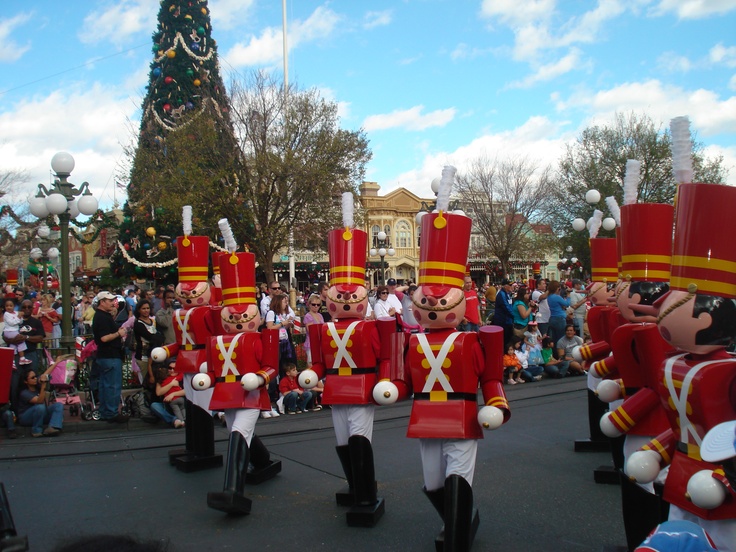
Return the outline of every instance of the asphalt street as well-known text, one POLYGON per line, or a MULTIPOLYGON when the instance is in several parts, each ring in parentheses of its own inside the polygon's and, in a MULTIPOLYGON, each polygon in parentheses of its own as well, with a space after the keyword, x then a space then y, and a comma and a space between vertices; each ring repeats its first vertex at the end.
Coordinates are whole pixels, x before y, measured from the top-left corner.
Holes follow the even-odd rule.
MULTIPOLYGON (((386 500, 386 513, 375 528, 347 527, 344 508, 336 505, 333 493, 345 484, 335 449, 330 410, 258 421, 257 431, 274 456, 283 462, 283 471, 274 479, 248 489, 253 503, 252 514, 242 517, 227 516, 206 506, 206 493, 222 488, 223 468, 185 474, 168 465, 167 451, 183 444, 184 432, 131 419, 127 425, 113 427, 103 422, 66 423, 63 435, 55 438, 24 438, 0 443, 0 481, 4 483, 18 534, 28 536, 31 551, 50 551, 61 538, 92 533, 126 533, 149 539, 169 540, 172 552, 219 550, 272 550, 431 551, 442 522, 423 493, 418 443, 405 437, 410 402, 377 409, 373 442, 379 493, 386 500)), ((611 463, 607 453, 574 453, 573 441, 587 436, 585 378, 569 378, 507 387, 512 413, 510 421, 480 442, 473 490, 481 521, 473 551, 601 551, 624 543, 618 486, 595 484, 593 469, 611 463)), ((217 451, 224 453, 227 445, 226 429, 216 429, 217 451)))

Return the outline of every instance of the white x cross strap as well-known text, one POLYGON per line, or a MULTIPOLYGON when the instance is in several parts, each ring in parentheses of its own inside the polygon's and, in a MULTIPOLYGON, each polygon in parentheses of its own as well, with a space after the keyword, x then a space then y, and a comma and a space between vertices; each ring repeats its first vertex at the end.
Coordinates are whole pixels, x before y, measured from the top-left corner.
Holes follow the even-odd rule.
POLYGON ((220 377, 225 377, 232 373, 235 377, 240 375, 232 359, 234 352, 234 350, 238 343, 238 339, 239 335, 234 336, 232 340, 229 344, 224 344, 224 335, 217 336, 217 351, 223 359, 222 372, 220 377))
POLYGON ((429 393, 434 385, 438 381, 445 392, 454 392, 446 375, 442 369, 443 364, 453 345, 455 340, 462 332, 452 332, 445 340, 436 357, 435 356, 425 334, 420 333, 416 335, 424 355, 430 366, 430 372, 428 376, 422 392, 429 393))
POLYGON ((355 328, 362 320, 356 320, 347 327, 341 339, 337 329, 333 322, 327 322, 328 332, 328 336, 332 338, 335 341, 337 348, 333 364, 332 369, 339 369, 343 358, 350 368, 354 370, 357 366, 351 355, 347 350, 347 345, 352 335, 355 328))
POLYGON ((174 317, 181 332, 182 340, 181 346, 191 345, 195 345, 194 337, 190 335, 186 328, 187 328, 191 314, 193 313, 193 310, 176 309, 174 317), (182 310, 184 313, 184 317, 181 316, 182 310))
POLYGON ((680 425, 680 441, 686 444, 690 443, 689 437, 691 435, 697 446, 701 446, 702 440, 693 425, 688 418, 687 413, 688 394, 692 381, 700 370, 708 366, 722 361, 718 360, 702 362, 689 369, 682 382, 679 395, 675 384, 672 372, 673 367, 676 361, 684 357, 685 353, 668 359, 665 364, 665 379, 670 397, 672 400, 678 413, 680 425))

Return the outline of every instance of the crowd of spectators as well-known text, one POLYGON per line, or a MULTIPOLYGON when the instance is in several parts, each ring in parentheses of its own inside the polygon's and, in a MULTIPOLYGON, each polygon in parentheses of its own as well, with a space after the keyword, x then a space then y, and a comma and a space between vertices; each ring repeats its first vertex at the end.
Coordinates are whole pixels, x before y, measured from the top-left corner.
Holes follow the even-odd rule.
MULTIPOLYGON (((120 412, 123 358, 126 352, 137 366, 150 414, 148 421, 160 419, 174 427, 184 427, 185 417, 181 406, 183 390, 176 388, 175 358, 168 365, 155 365, 149 360, 152 347, 175 342, 173 315, 178 306, 173 286, 144 289, 131 285, 114 292, 96 289, 77 290, 72 299, 74 334, 93 337, 97 347, 92 379, 96 384, 101 419, 111 422, 127 422, 128 416, 120 412)), ((467 275, 463 287, 466 300, 466 311, 457 331, 476 331, 485 323, 504 328, 506 383, 514 384, 538 381, 543 377, 557 378, 585 373, 584 368, 572 356, 572 350, 583 343, 587 298, 582 282, 576 279, 567 284, 539 279, 530 286, 504 279, 498 285, 488 284, 478 285, 467 275)), ((321 385, 309 392, 300 389, 292 376, 298 362, 296 346, 305 351, 299 368, 311 366, 311 353, 307 326, 329 322, 332 318, 327 304, 328 282, 320 282, 310 294, 296 293, 296 311, 291 308, 288 291, 277 282, 258 285, 257 295, 263 326, 279 330, 280 356, 279 377, 271 383, 269 391, 274 406, 271 411, 261 413, 265 418, 320 409, 321 385)), ((17 405, 21 390, 30 391, 26 376, 40 374, 37 392, 48 379, 43 371, 42 348, 58 346, 61 317, 61 297, 53 291, 42 292, 31 289, 5 289, 5 343, 15 349, 18 376, 11 393, 17 405)), ((410 282, 400 284, 392 277, 385 284, 369 290, 368 318, 395 316, 407 332, 423 331, 412 315, 411 300, 418 286, 410 282)), ((57 415, 48 410, 41 417, 53 430, 38 430, 39 409, 33 408, 34 418, 0 411, 0 415, 10 431, 14 421, 32 426, 32 435, 54 435, 54 429, 61 430, 57 415)))

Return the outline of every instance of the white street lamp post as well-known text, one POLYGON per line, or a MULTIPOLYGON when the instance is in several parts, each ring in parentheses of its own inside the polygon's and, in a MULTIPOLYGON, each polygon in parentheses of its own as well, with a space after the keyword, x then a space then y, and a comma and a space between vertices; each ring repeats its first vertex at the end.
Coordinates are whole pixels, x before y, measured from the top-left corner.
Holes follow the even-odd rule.
POLYGON ((68 352, 72 352, 74 345, 74 339, 72 331, 72 319, 69 247, 69 221, 79 214, 90 216, 96 212, 98 207, 97 199, 90 192, 88 182, 84 182, 78 190, 68 179, 75 165, 74 159, 69 153, 59 152, 52 157, 51 165, 56 177, 52 188, 48 189, 42 184, 38 184, 38 194, 30 200, 30 213, 39 218, 45 218, 51 215, 57 215, 59 220, 61 248, 61 272, 60 276, 62 300, 62 328, 61 347, 68 352))
POLYGON ((384 231, 380 231, 376 236, 376 244, 378 249, 372 247, 368 253, 372 256, 378 255, 380 258, 380 285, 385 285, 385 270, 384 259, 386 255, 393 256, 395 255, 395 250, 391 247, 386 234, 384 231))

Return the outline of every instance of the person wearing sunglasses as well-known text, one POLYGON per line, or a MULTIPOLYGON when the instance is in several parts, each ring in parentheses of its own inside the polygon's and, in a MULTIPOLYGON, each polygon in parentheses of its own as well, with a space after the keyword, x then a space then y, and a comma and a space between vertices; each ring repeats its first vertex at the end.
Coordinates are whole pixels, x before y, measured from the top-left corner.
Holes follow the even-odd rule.
POLYGON ((268 284, 267 294, 262 300, 260 306, 260 312, 262 320, 266 320, 267 315, 270 310, 271 301, 274 295, 280 293, 281 289, 280 285, 277 281, 273 281, 268 284))
MULTIPOLYGON (((325 323, 324 316, 319 312, 322 306, 322 302, 320 296, 316 294, 309 295, 307 302, 307 312, 303 319, 304 326, 306 328, 313 324, 321 324, 325 323)), ((307 365, 311 366, 312 362, 309 332, 307 328, 304 345, 307 356, 307 365)))
POLYGON ((382 285, 377 288, 376 295, 376 301, 373 308, 375 318, 393 317, 396 313, 396 308, 389 303, 389 290, 387 286, 382 285))

